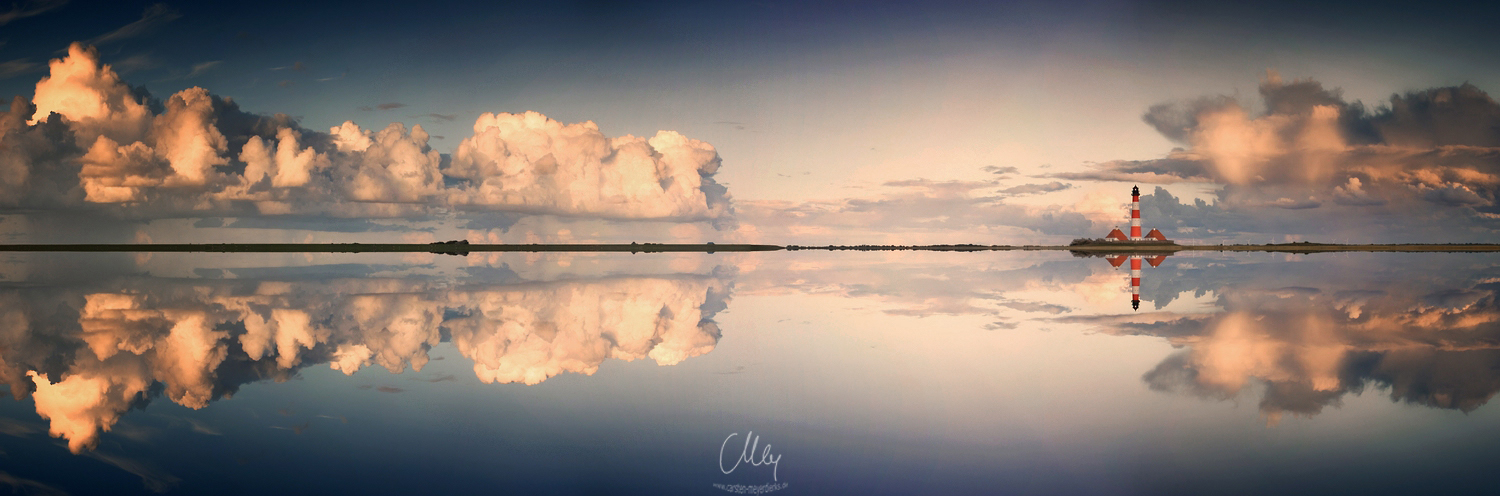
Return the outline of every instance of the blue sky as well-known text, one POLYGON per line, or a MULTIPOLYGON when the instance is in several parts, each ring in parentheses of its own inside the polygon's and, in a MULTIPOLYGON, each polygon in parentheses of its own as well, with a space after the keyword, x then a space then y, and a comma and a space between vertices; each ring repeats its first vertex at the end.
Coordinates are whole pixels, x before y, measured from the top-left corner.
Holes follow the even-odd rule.
MULTIPOLYGON (((348 120, 373 135, 393 122, 422 127, 428 138, 411 143, 440 156, 428 174, 452 184, 411 193, 429 206, 356 210, 261 208, 254 215, 229 207, 201 208, 202 202, 142 205, 83 200, 64 206, 20 198, 9 211, 12 239, 42 237, 37 214, 143 220, 125 236, 156 241, 214 239, 345 240, 459 238, 493 241, 738 240, 777 243, 864 242, 906 243, 1055 241, 1104 233, 1123 215, 1124 193, 1140 176, 1120 176, 1120 161, 1158 161, 1183 148, 1209 172, 1150 180, 1187 204, 1198 198, 1241 223, 1194 227, 1194 220, 1160 219, 1170 235, 1200 241, 1407 241, 1415 238, 1466 241, 1493 239, 1494 162, 1483 149, 1428 176, 1436 165, 1411 161, 1442 146, 1480 146, 1481 142, 1424 143, 1403 156, 1371 165, 1372 146, 1399 146, 1383 139, 1327 145, 1335 172, 1317 181, 1294 184, 1222 174, 1224 160, 1250 161, 1248 167, 1302 167, 1307 139, 1293 138, 1249 157, 1228 157, 1199 138, 1230 129, 1204 127, 1174 140, 1143 120, 1151 106, 1221 94, 1238 102, 1248 129, 1280 126, 1272 134, 1299 133, 1314 104, 1273 113, 1263 101, 1271 69, 1288 88, 1310 77, 1345 103, 1361 102, 1373 113, 1397 93, 1471 84, 1483 93, 1500 86, 1500 74, 1485 43, 1484 6, 1437 10, 1397 4, 1222 4, 1131 2, 902 3, 898 2, 626 3, 364 3, 360 4, 85 2, 19 2, 0 18, 0 94, 34 98, 37 83, 75 41, 91 46, 122 81, 162 101, 196 86, 255 115, 285 114, 296 121, 301 146, 327 155, 319 137, 348 120), (562 124, 594 122, 602 139, 631 135, 648 139, 665 129, 713 147, 722 163, 707 176, 727 190, 727 204, 708 191, 697 209, 626 208, 627 212, 580 206, 576 191, 561 200, 543 189, 477 201, 479 184, 505 189, 516 182, 481 166, 460 179, 447 166, 482 114, 535 111, 562 124), (1349 203, 1350 177, 1372 193, 1349 203), (480 204, 484 212, 454 216, 454 206, 480 204), (395 226, 358 233, 349 224, 395 226), (475 188, 456 201, 451 188, 475 188)), ((79 142, 77 154, 14 160, 67 176, 90 144, 79 142)), ((236 174, 245 136, 230 133, 214 167, 236 174)), ((380 162, 330 155, 329 184, 380 162)), ((150 133, 115 140, 141 139, 165 166, 170 160, 150 133)), ((1230 137, 1235 147, 1256 140, 1254 133, 1230 137)), ((1463 105, 1488 113, 1487 96, 1463 105)))

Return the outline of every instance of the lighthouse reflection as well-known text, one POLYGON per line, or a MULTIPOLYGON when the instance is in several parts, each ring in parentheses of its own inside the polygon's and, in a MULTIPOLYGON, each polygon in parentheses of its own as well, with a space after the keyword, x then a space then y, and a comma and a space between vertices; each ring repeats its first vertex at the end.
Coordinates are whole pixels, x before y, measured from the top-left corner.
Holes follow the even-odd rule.
POLYGON ((1073 251, 1073 256, 1082 258, 1103 257, 1114 269, 1128 271, 1124 282, 1128 282, 1130 293, 1130 303, 1132 310, 1139 310, 1141 302, 1141 289, 1143 281, 1145 267, 1156 268, 1160 267, 1170 255, 1170 253, 1153 252, 1102 254, 1084 251, 1073 251))
POLYGON ((1133 310, 1139 310, 1140 304, 1140 289, 1142 277, 1142 262, 1144 261, 1152 267, 1158 267, 1164 262, 1168 255, 1164 254, 1153 255, 1131 254, 1129 255, 1113 255, 1105 257, 1114 268, 1121 268, 1127 261, 1129 265, 1129 275, 1131 290, 1131 306, 1133 310))

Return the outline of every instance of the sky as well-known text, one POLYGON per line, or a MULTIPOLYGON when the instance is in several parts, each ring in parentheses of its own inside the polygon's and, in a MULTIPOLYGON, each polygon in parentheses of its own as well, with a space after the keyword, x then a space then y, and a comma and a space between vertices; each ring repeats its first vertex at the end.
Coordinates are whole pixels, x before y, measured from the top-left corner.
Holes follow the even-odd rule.
POLYGON ((362 3, 96 2, 17 1, 0 7, 0 92, 9 104, 0 122, 0 230, 6 240, 39 242, 430 241, 462 238, 477 242, 747 242, 785 244, 1062 243, 1128 223, 1128 189, 1140 185, 1146 225, 1182 242, 1492 242, 1500 225, 1500 108, 1490 95, 1500 84, 1483 5, 1434 9, 1397 3, 1003 2, 744 2, 362 3))

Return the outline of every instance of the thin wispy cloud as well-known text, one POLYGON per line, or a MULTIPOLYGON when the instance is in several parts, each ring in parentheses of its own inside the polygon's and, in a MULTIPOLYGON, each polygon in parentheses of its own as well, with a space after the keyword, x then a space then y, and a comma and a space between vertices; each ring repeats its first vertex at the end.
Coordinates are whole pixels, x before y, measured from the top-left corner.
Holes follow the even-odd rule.
POLYGON ((1065 190, 1074 187, 1070 184, 1054 181, 1054 182, 1043 184, 1025 184, 999 190, 998 193, 1008 195, 1020 195, 1039 194, 1065 190))
POLYGON ((379 110, 383 111, 388 110, 392 110, 406 107, 406 104, 395 102, 389 102, 376 105, 372 107, 370 106, 363 106, 359 107, 359 111, 372 111, 379 110))
POLYGON ((222 64, 222 61, 209 61, 201 63, 193 64, 189 70, 175 69, 166 77, 157 80, 154 82, 162 82, 194 78, 210 71, 216 67, 222 64))
POLYGON ((67 4, 69 0, 32 0, 14 4, 10 10, 0 14, 0 25, 4 25, 19 19, 35 16, 63 6, 67 4))
POLYGON ((99 45, 136 37, 149 33, 166 24, 181 17, 182 15, 165 4, 159 4, 150 5, 144 12, 141 18, 122 27, 88 41, 88 44, 99 45))
POLYGON ((458 114, 447 114, 433 113, 423 114, 423 116, 431 118, 436 121, 449 122, 456 120, 458 114))
POLYGON ((297 61, 292 64, 287 66, 282 66, 270 68, 271 71, 291 70, 296 71, 302 71, 306 70, 306 66, 301 61, 297 61))
POLYGON ((981 170, 997 175, 1001 175, 1014 174, 1018 173, 1018 168, 1013 166, 986 166, 981 170))
POLYGON ((205 73, 222 64, 224 61, 208 61, 193 65, 191 70, 186 77, 191 78, 198 76, 205 73))
POLYGON ((154 69, 161 66, 161 62, 145 54, 137 54, 112 62, 111 65, 117 72, 123 75, 144 70, 154 69))
POLYGON ((28 59, 22 58, 4 62, 0 62, 0 80, 4 80, 23 75, 38 72, 44 69, 43 65, 32 61, 28 59))
POLYGON ((344 78, 348 74, 347 70, 337 76, 322 78, 318 78, 314 81, 324 82, 336 80, 344 78))

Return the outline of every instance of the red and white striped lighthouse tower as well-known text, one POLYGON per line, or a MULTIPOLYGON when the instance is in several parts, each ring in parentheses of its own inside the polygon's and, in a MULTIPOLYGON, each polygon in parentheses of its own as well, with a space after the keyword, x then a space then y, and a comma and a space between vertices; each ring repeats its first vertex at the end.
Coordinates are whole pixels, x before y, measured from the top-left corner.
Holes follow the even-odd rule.
POLYGON ((1130 273, 1130 283, 1132 296, 1131 301, 1132 309, 1138 310, 1140 305, 1140 288, 1142 280, 1143 261, 1153 267, 1158 267, 1169 255, 1158 255, 1152 256, 1133 254, 1131 255, 1114 255, 1105 257, 1114 268, 1121 268, 1128 260, 1130 273))
MULTIPOLYGON (((1140 241, 1142 238, 1141 225, 1140 199, 1139 187, 1135 185, 1132 190, 1131 219, 1131 226, 1129 236, 1130 241, 1140 241)), ((1135 269, 1139 268, 1137 263, 1135 269)))
MULTIPOLYGON (((1142 262, 1141 256, 1137 255, 1131 255, 1129 261, 1130 261, 1132 300, 1132 309, 1138 310, 1140 303, 1140 293, 1142 262)), ((1138 234, 1139 230, 1139 226, 1133 226, 1133 232, 1138 234)), ((1138 209, 1134 212, 1138 213, 1138 209)), ((1133 219, 1138 221, 1138 218, 1133 219)))

